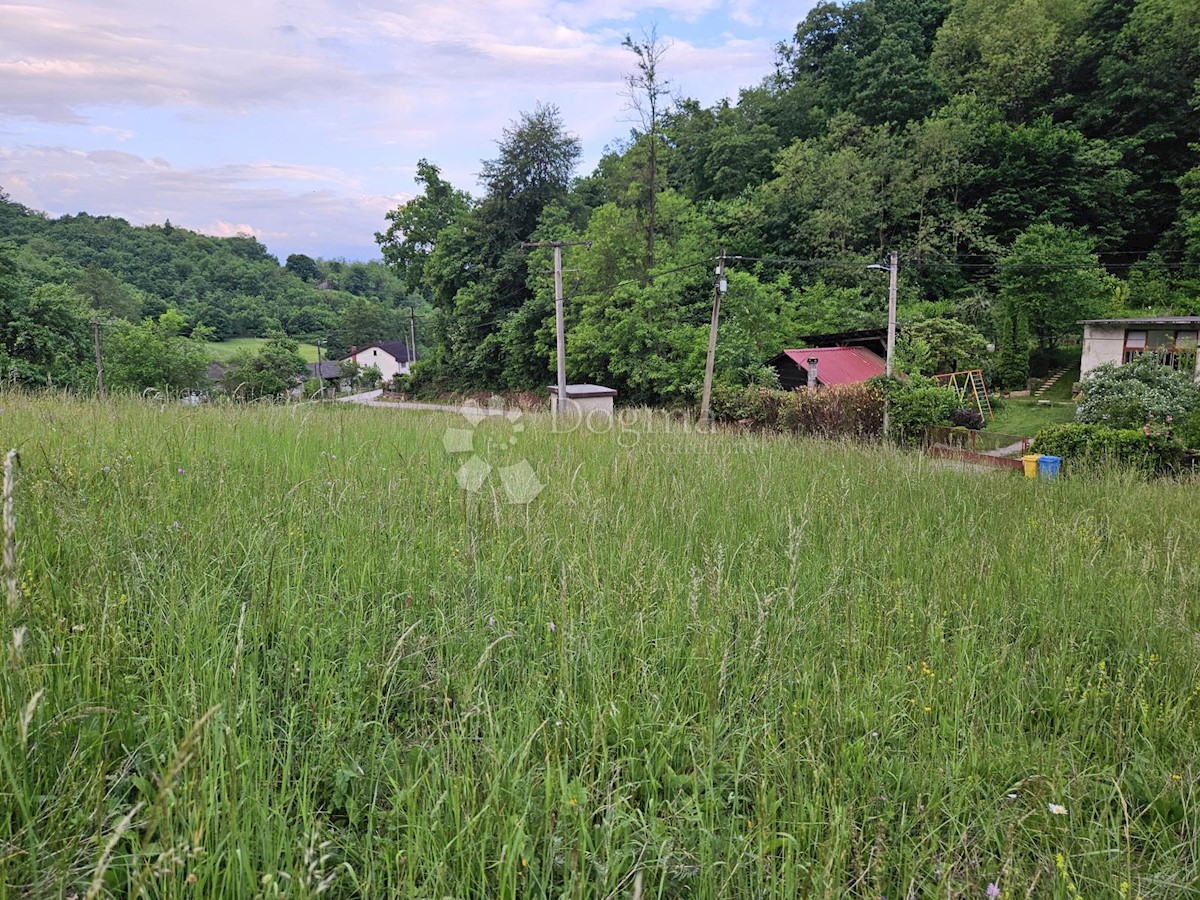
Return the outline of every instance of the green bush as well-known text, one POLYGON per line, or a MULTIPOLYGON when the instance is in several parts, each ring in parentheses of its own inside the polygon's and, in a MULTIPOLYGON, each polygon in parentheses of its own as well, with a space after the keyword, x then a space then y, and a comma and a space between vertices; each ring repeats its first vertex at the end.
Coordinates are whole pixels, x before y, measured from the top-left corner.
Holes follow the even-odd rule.
POLYGON ((711 407, 713 419, 718 422, 741 424, 768 431, 861 439, 878 435, 882 431, 883 399, 881 392, 872 385, 859 384, 790 391, 775 390, 763 387, 714 386, 711 407))
POLYGON ((1187 449, 1200 450, 1200 408, 1186 416, 1178 425, 1174 434, 1187 449))
POLYGON ((1037 433, 1031 445, 1031 452, 1061 457, 1065 460, 1087 464, 1114 463, 1152 473, 1169 471, 1178 467, 1183 457, 1183 445, 1164 430, 1147 425, 1142 429, 1118 429, 1103 425, 1072 423, 1044 428, 1037 433))
POLYGON ((1139 429, 1148 421, 1154 418, 1164 421, 1183 418, 1200 408, 1200 391, 1188 375, 1160 364, 1152 352, 1137 355, 1130 363, 1120 366, 1109 363, 1100 366, 1088 373, 1082 384, 1083 396, 1077 408, 1077 420, 1082 423, 1107 425, 1113 428, 1139 429))
POLYGON ((927 426, 950 425, 953 412, 960 407, 959 399, 953 390, 939 385, 931 379, 913 376, 906 381, 884 378, 872 379, 869 384, 876 386, 887 399, 891 436, 901 443, 914 445, 922 442, 927 426))

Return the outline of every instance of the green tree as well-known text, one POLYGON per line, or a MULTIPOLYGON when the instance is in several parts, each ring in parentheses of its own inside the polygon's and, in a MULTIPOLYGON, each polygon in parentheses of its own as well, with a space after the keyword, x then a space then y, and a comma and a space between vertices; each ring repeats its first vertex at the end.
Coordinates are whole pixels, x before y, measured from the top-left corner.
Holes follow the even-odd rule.
POLYGON ((147 319, 140 324, 120 323, 111 331, 105 343, 105 367, 108 384, 117 389, 140 391, 150 387, 165 391, 176 391, 199 387, 202 383, 208 362, 206 343, 210 333, 204 329, 195 329, 190 336, 185 336, 186 319, 174 309, 169 309, 156 319, 147 319))
POLYGON ((83 386, 94 382, 94 372, 90 366, 91 334, 89 310, 84 302, 71 288, 64 285, 43 285, 32 288, 16 265, 10 248, 0 245, 0 378, 35 385, 83 386))
POLYGON ((437 247, 439 233, 450 225, 463 219, 471 208, 471 201, 468 193, 456 189, 448 182, 442 179, 437 166, 423 158, 418 161, 415 181, 422 186, 422 193, 391 211, 385 216, 391 224, 385 231, 374 235, 386 263, 397 270, 406 288, 411 291, 425 288, 425 263, 437 247))
POLYGON ((305 281, 314 281, 320 277, 321 272, 316 262, 310 257, 304 254, 290 254, 287 258, 285 268, 288 272, 305 281))
POLYGON ((136 292, 105 269, 92 265, 87 268, 82 277, 75 285, 76 291, 87 300, 92 309, 108 318, 114 317, 135 321, 140 317, 142 303, 136 292))
MULTIPOLYGON (((1115 296, 1116 281, 1100 266, 1090 238, 1081 232, 1049 224, 1034 224, 1024 231, 999 263, 998 276, 1002 306, 1010 323, 1024 320, 1042 349, 1053 349, 1065 334, 1077 333, 1077 320, 1101 313, 1115 296)), ((1021 335, 1014 334, 1014 340, 1020 343, 1021 335)))
POLYGON ((271 337, 257 352, 243 351, 234 358, 223 380, 226 391, 232 396, 242 399, 254 399, 279 397, 299 383, 299 377, 306 372, 306 365, 298 350, 297 342, 285 336, 277 334, 271 337))
POLYGON ((914 366, 910 363, 904 370, 916 374, 933 375, 979 368, 983 363, 986 352, 986 338, 972 326, 950 318, 936 317, 910 322, 904 326, 902 338, 912 349, 921 348, 922 364, 914 366))

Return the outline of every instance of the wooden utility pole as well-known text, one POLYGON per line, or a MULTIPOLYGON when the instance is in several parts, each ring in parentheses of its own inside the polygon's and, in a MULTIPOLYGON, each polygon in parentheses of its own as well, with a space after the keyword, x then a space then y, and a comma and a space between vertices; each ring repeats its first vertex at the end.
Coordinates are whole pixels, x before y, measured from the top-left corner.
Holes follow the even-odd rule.
POLYGON ((417 356, 415 336, 415 309, 410 306, 410 367, 412 362, 416 361, 417 356))
POLYGON ((709 341, 704 374, 703 390, 700 413, 700 421, 705 423, 709 422, 712 383, 720 310, 721 297, 726 291, 725 265, 726 255, 725 249, 722 248, 716 271, 717 276, 710 327, 709 341))
POLYGON ((570 246, 591 246, 591 241, 576 241, 574 242, 526 242, 521 245, 525 249, 532 249, 542 247, 552 247, 554 251, 554 277, 556 320, 557 372, 557 400, 553 410, 556 423, 560 419, 567 400, 565 365, 565 320, 562 281, 562 248, 570 246))
POLYGON ((101 348, 100 323, 97 319, 92 321, 93 330, 94 348, 97 379, 98 394, 101 399, 106 398, 101 348))

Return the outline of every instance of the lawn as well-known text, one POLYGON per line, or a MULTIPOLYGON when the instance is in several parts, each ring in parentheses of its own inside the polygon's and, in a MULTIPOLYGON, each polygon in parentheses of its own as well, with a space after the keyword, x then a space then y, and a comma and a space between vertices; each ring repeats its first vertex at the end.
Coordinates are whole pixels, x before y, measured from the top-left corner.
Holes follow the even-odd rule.
MULTIPOLYGON (((225 363, 244 350, 256 351, 266 342, 266 338, 236 338, 218 342, 210 343, 207 348, 211 359, 225 363)), ((301 342, 298 346, 300 354, 306 362, 316 362, 318 351, 316 345, 301 342)))
POLYGON ((1049 406, 1041 406, 1035 399, 1010 398, 1005 400, 1003 408, 996 411, 995 420, 988 423, 987 428, 991 431, 1020 436, 1033 436, 1041 428, 1075 421, 1075 403, 1054 402, 1049 406))
POLYGON ((982 897, 992 882, 1008 897, 1187 897, 1197 884, 1200 765, 1200 529, 1195 528, 1195 484, 1080 473, 1051 483, 954 467, 915 454, 786 438, 678 433, 678 424, 556 435, 544 419, 490 419, 476 426, 473 447, 493 468, 474 493, 455 478, 464 417, 337 405, 191 407, 112 401, 105 405, 0 393, 0 447, 19 446, 23 460, 16 493, 20 597, 3 609, 0 696, 0 893, 10 896, 293 897, 982 897), (528 506, 505 502, 523 460, 544 488, 528 506))

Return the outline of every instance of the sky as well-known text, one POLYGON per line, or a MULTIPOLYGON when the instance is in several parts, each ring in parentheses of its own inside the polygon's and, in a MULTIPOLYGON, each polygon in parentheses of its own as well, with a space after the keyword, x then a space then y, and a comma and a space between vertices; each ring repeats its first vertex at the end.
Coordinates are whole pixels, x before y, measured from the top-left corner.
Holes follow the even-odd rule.
POLYGON ((620 43, 628 32, 639 38, 651 25, 671 45, 659 69, 677 94, 711 104, 758 83, 773 71, 775 44, 790 37, 815 0, 399 0, 282 0, 208 0, 199 4, 149 0, 42 0, 36 4, 0 2, 0 187, 16 201, 54 216, 82 212, 123 217, 134 224, 171 223, 215 235, 253 234, 281 260, 291 253, 355 260, 380 258, 373 234, 386 226, 383 214, 420 190, 413 180, 418 159, 428 158, 456 185, 478 195, 477 175, 507 125, 540 102, 559 106, 566 128, 580 137, 585 151, 579 174, 590 172, 608 144, 628 135, 632 122, 621 92, 634 58, 620 43))

